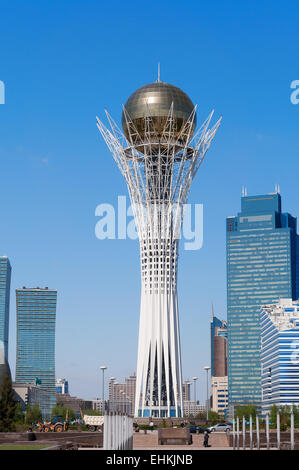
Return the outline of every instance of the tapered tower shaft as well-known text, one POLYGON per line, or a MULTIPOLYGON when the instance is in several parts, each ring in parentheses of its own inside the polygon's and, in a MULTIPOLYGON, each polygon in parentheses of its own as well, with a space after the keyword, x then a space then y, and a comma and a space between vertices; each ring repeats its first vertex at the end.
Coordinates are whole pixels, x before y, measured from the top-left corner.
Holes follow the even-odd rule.
POLYGON ((183 415, 182 374, 180 343, 177 288, 178 248, 184 205, 187 201, 191 183, 211 143, 220 124, 221 119, 210 129, 208 128, 213 112, 195 134, 196 118, 196 111, 187 95, 176 87, 159 81, 141 88, 130 97, 123 110, 122 122, 124 135, 107 113, 111 129, 107 129, 98 118, 97 125, 116 161, 126 181, 134 213, 140 244, 141 276, 141 301, 136 385, 135 416, 152 416, 163 417, 183 415))

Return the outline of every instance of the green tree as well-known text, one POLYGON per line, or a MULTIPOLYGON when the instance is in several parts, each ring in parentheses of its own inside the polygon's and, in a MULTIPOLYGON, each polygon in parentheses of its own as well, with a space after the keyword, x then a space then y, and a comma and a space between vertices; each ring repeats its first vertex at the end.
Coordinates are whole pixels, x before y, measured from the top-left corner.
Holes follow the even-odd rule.
POLYGON ((277 413, 279 409, 278 408, 275 404, 271 406, 269 416, 269 420, 271 424, 270 425, 271 428, 276 428, 277 424, 277 413))
POLYGON ((253 419, 253 422, 255 422, 255 418, 257 414, 257 410, 255 406, 250 404, 249 404, 245 406, 237 406, 235 410, 235 418, 238 417, 242 419, 244 415, 246 421, 249 421, 251 415, 253 419))
POLYGON ((84 410, 84 414, 92 416, 101 416, 102 414, 102 412, 98 410, 88 409, 86 410, 84 410))
POLYGON ((14 422, 17 424, 24 424, 25 419, 25 415, 21 404, 20 402, 17 402, 14 418, 14 422))
POLYGON ((17 402, 14 397, 14 393, 10 376, 10 375, 7 369, 3 376, 2 382, 0 390, 0 432, 11 432, 15 431, 15 424, 14 420, 17 404, 17 402))
POLYGON ((30 405, 27 405, 26 409, 25 418, 25 424, 30 425, 32 425, 34 422, 33 414, 32 409, 30 405))
POLYGON ((33 407, 32 410, 32 414, 33 422, 36 423, 40 421, 43 421, 43 419, 39 404, 36 402, 33 407))
POLYGON ((222 420, 219 416, 217 412, 210 410, 208 412, 208 421, 213 425, 217 423, 222 420))
POLYGON ((71 421, 75 420, 76 416, 74 412, 71 408, 65 407, 63 404, 59 403, 53 407, 51 411, 51 417, 56 416, 61 416, 64 421, 66 419, 66 415, 68 412, 68 420, 71 421))

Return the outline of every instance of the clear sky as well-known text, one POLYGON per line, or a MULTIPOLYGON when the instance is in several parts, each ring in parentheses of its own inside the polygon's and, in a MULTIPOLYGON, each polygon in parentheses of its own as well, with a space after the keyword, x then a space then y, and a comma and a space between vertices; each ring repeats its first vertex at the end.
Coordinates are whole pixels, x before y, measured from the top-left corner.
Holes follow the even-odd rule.
POLYGON ((205 390, 203 367, 209 363, 209 320, 212 300, 216 315, 226 318, 225 219, 239 210, 242 185, 247 185, 249 195, 272 192, 276 183, 280 184, 284 211, 299 215, 298 175, 299 171, 299 105, 290 104, 291 82, 299 78, 298 59, 299 5, 297 1, 223 1, 179 0, 153 1, 37 0, 3 0, 1 4, 0 27, 0 78, 5 84, 5 105, 0 105, 0 254, 8 254, 12 265, 12 278, 9 357, 13 375, 15 370, 15 288, 45 286, 58 289, 56 360, 56 376, 69 378, 70 394, 90 398, 101 395, 100 364, 109 366, 105 377, 116 376, 119 380, 136 370, 140 291, 139 242, 130 240, 98 240, 95 236, 95 209, 100 202, 116 204, 118 195, 127 195, 125 183, 96 126, 96 113, 103 119, 106 106, 116 121, 120 122, 121 106, 135 89, 157 79, 157 63, 161 62, 161 80, 180 86, 199 107, 198 123, 214 108, 216 117, 223 115, 222 125, 192 186, 190 201, 204 204, 204 245, 200 251, 181 251, 179 270, 179 296, 183 373, 184 379, 199 375, 198 394, 203 401, 205 390))

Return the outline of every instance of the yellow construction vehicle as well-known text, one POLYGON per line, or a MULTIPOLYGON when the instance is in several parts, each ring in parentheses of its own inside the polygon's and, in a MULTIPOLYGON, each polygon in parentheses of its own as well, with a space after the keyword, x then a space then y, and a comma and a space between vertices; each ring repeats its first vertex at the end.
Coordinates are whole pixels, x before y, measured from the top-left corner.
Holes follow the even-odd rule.
POLYGON ((60 432, 67 431, 69 426, 68 419, 68 412, 65 420, 63 420, 62 416, 55 416, 54 415, 50 422, 38 423, 37 428, 40 432, 52 432, 50 431, 56 432, 60 432))

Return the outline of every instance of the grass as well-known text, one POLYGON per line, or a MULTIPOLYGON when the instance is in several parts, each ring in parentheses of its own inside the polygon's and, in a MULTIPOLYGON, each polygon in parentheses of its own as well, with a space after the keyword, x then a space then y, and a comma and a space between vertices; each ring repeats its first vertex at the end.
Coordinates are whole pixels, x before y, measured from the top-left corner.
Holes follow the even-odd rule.
POLYGON ((0 450, 40 450, 45 448, 49 446, 43 445, 4 445, 0 445, 0 450))

